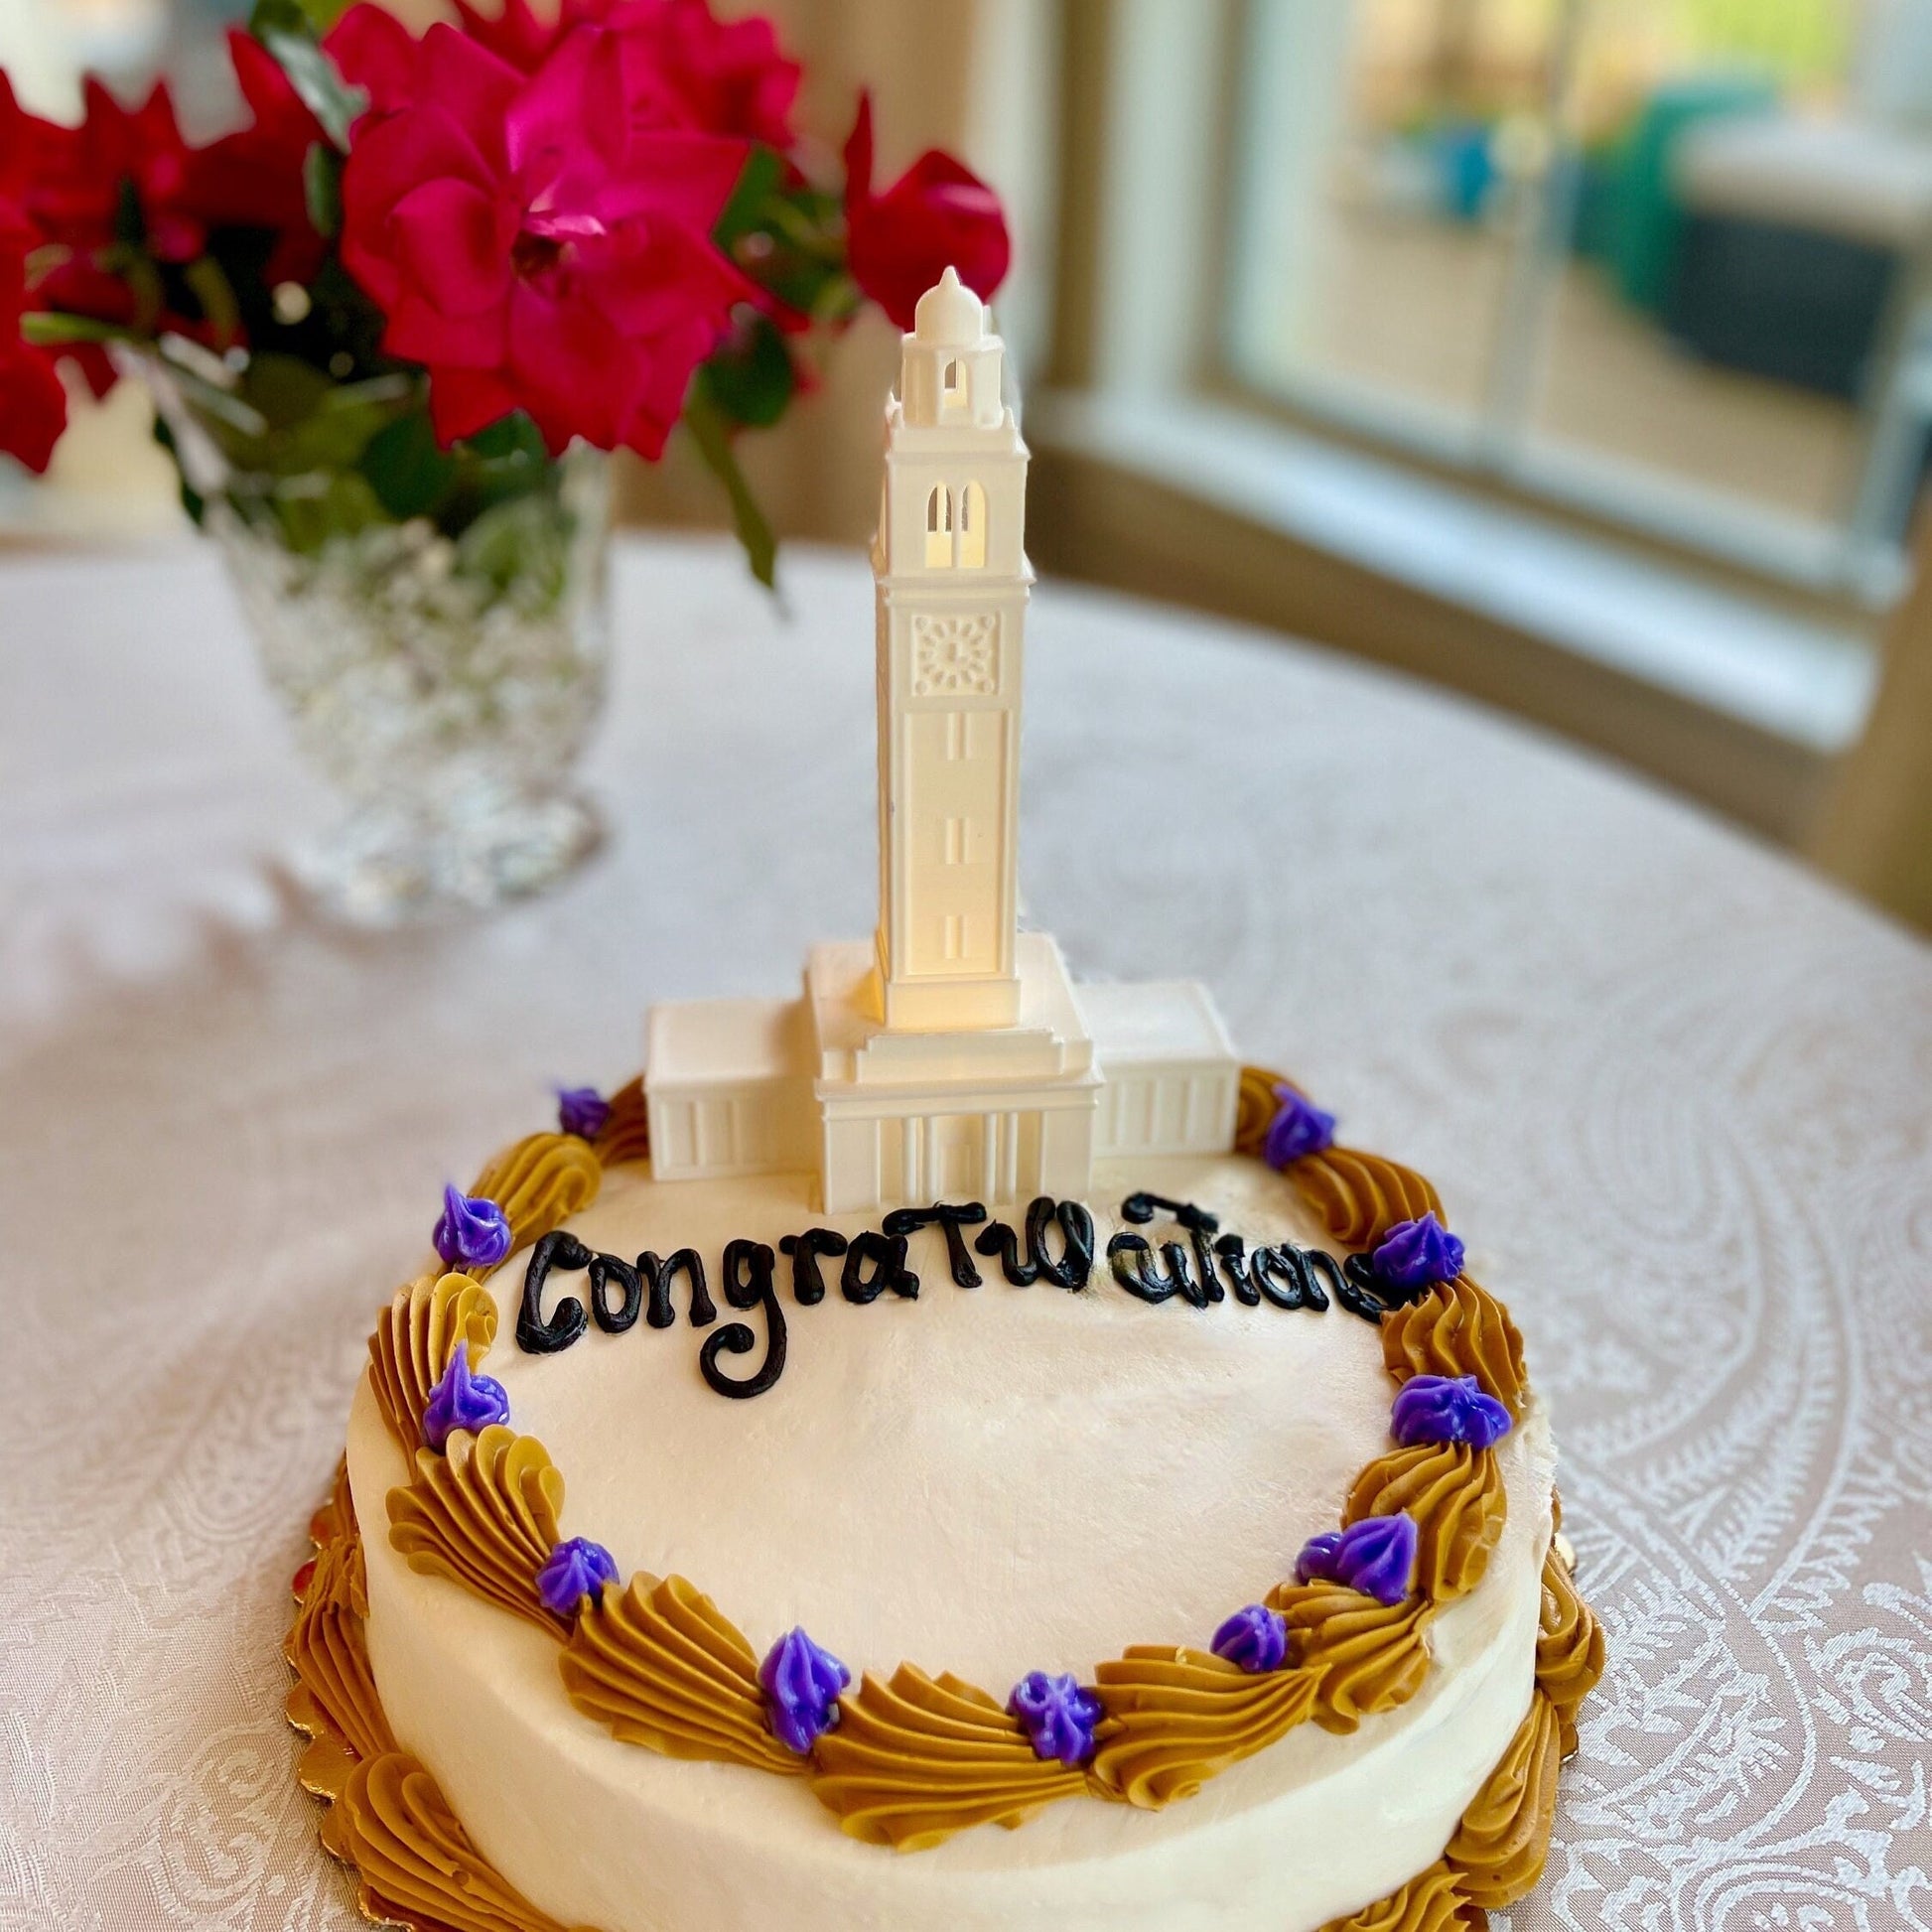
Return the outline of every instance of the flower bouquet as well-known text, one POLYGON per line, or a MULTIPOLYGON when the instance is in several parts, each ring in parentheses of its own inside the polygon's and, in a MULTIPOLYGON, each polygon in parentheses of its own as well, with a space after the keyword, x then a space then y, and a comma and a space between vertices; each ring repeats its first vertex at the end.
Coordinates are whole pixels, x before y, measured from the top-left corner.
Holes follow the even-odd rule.
POLYGON ((602 696, 605 645, 603 456, 621 448, 653 462, 680 431, 721 482, 753 572, 769 585, 776 546, 735 456, 741 434, 776 423, 811 380, 811 348, 873 302, 906 328, 917 296, 949 263, 983 296, 1004 278, 1010 245, 997 198, 953 158, 930 151, 885 192, 874 193, 870 98, 861 96, 840 174, 793 127, 800 72, 763 19, 717 21, 704 0, 565 0, 553 19, 516 0, 491 17, 456 0, 459 21, 415 37, 377 5, 262 0, 229 45, 248 124, 199 148, 183 140, 165 84, 132 109, 91 81, 77 128, 24 113, 0 74, 0 451, 43 471, 68 418, 68 374, 100 392, 128 373, 148 381, 189 514, 218 542, 303 750, 353 801, 349 821, 309 859, 312 878, 343 910, 378 922, 451 899, 486 903, 554 878, 594 843, 594 822, 567 779, 602 696))

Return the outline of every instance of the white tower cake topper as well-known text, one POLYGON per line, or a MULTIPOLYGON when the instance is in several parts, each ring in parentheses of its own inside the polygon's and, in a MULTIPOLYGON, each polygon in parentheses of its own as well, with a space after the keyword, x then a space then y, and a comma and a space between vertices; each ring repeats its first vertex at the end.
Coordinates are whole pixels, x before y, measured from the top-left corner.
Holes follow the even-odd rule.
POLYGON ((820 945, 808 955, 802 999, 687 1002, 654 1007, 648 1017, 646 1089, 653 1173, 662 1180, 791 1171, 817 1174, 821 1206, 831 1214, 973 1196, 996 1204, 1089 1192, 1095 1158, 1227 1151, 1233 1136, 1239 1066, 1206 990, 1191 982, 1075 988, 1050 937, 1018 931, 1016 875, 1023 627, 1032 575, 1024 550, 1026 449, 1003 395, 1003 348, 978 298, 950 270, 920 300, 886 422, 886 481, 873 558, 876 582, 881 911, 875 939, 820 945))
POLYGON ((879 651, 881 906, 878 947, 885 1023, 897 1029, 1013 1026, 1019 1014, 1016 938, 1017 780, 1024 614, 1032 575, 1023 548, 1027 452, 1002 394, 1003 345, 986 330, 983 306, 950 270, 917 304, 914 332, 904 340, 900 398, 888 412, 885 494, 874 554, 879 651))

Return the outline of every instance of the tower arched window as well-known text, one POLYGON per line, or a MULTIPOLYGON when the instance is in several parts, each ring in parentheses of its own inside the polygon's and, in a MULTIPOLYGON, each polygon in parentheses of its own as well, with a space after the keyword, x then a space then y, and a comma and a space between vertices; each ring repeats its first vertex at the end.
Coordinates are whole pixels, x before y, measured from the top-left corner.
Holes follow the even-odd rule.
POLYGON ((977 481, 966 483, 961 495, 959 518, 958 562, 962 567, 977 568, 985 566, 987 550, 987 501, 984 489, 977 481))
POLYGON ((952 412, 964 407, 967 395, 964 369, 958 357, 949 357, 943 366, 941 381, 941 406, 943 412, 952 412))
POLYGON ((945 484, 935 484, 929 493, 926 511, 925 561, 927 568, 949 568, 954 562, 953 532, 954 528, 953 501, 950 489, 945 484))

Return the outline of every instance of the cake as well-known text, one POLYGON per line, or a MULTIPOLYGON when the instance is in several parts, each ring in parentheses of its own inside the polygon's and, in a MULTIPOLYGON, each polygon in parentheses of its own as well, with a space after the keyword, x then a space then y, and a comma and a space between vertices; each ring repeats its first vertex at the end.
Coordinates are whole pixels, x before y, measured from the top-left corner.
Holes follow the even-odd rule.
POLYGON ((302 1782, 329 1802, 321 1830, 375 1920, 469 1932, 1056 1931, 1212 1926, 1215 1932, 1444 1932, 1523 1895, 1544 1867, 1560 1763, 1604 1652, 1559 1532, 1550 1424, 1507 1310, 1471 1277, 1443 1200, 1417 1172, 1338 1143, 1334 1119, 1283 1075, 1242 1064, 1201 985, 1077 986, 1049 936, 1019 930, 1015 890, 1027 459, 984 309, 950 272, 920 303, 886 423, 886 485, 876 546, 881 919, 872 939, 813 948, 793 999, 681 1002, 651 1010, 643 1074, 615 1092, 563 1091, 557 1117, 446 1195, 431 1258, 379 1312, 288 1644, 302 1782))

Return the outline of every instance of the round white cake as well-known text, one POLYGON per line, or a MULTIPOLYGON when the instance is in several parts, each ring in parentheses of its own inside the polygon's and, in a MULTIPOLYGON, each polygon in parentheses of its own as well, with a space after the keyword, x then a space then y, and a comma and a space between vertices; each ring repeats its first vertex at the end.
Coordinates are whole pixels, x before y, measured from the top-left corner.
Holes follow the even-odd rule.
MULTIPOLYGON (((858 1674, 887 1678, 901 1661, 983 1687, 999 1704, 1033 1670, 1080 1679, 1135 1645, 1206 1647, 1222 1621, 1290 1577, 1307 1540, 1336 1527, 1360 1471, 1390 1450, 1391 1380, 1377 1328, 1330 1297, 1326 1310, 1130 1293, 1106 1259, 1117 1231, 1187 1244, 1172 1205, 1204 1208, 1248 1245, 1325 1243, 1290 1181, 1249 1157, 1103 1164, 1091 1196, 1096 1258, 1086 1287, 1013 1286, 997 1258, 972 1257, 980 1286, 959 1287, 940 1227, 909 1235, 917 1291, 847 1300, 837 1258, 823 1261, 824 1299, 800 1305, 790 1255, 776 1262, 783 1371, 756 1397, 728 1400, 700 1370, 686 1278, 672 1280, 673 1324, 587 1331, 556 1352, 530 1352, 515 1340, 528 1253, 484 1278, 499 1319, 488 1359, 518 1433, 539 1440, 567 1483, 560 1529, 608 1549, 620 1576, 683 1577, 712 1597, 759 1654, 797 1625, 858 1674), (1164 1197, 1155 1225, 1127 1228, 1120 1205, 1134 1191, 1164 1197)), ((1552 1454, 1545 1416, 1533 1395, 1495 1451, 1508 1510, 1480 1582, 1428 1623, 1429 1671, 1412 1697, 1341 1735, 1306 1722, 1163 1811, 1081 1797, 1048 1806, 1016 1831, 982 1826, 912 1854, 848 1837, 805 1779, 666 1755, 621 1738, 565 1696, 556 1638, 445 1575, 415 1568, 383 1532, 412 1469, 365 1377, 350 1420, 347 1465, 366 1566, 367 1656, 394 1740, 431 1773, 480 1854, 541 1913, 608 1932, 702 1932, 782 1926, 802 1932, 1080 1932, 1131 1927, 1309 1932, 1397 1890, 1437 1861, 1530 1711, 1552 1509, 1552 1454)), ((742 1384, 771 1352, 764 1311, 724 1307, 718 1259, 731 1241, 779 1244, 814 1226, 857 1237, 880 1217, 815 1214, 806 1175, 660 1183, 641 1165, 612 1169, 598 1200, 562 1233, 619 1258, 692 1248, 705 1258, 719 1321, 751 1324, 757 1347, 716 1361, 742 1384)), ((552 1270, 532 1312, 551 1327, 588 1277, 552 1270)))

